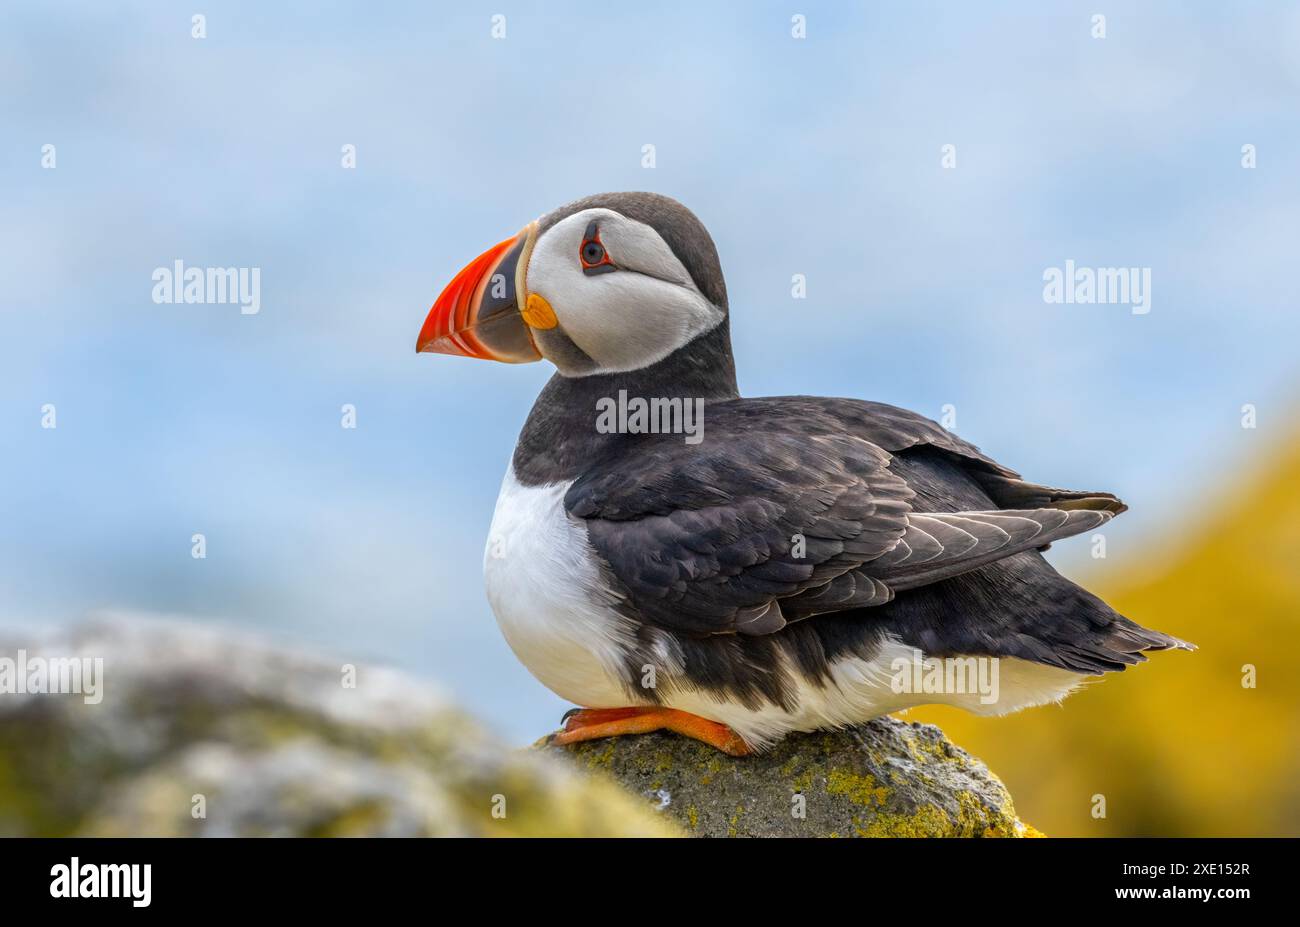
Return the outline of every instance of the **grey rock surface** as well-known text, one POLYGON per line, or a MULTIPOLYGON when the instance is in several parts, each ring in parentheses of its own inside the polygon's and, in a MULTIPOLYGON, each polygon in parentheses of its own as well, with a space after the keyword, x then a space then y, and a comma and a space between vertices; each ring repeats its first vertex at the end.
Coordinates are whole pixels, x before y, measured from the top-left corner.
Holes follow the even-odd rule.
POLYGON ((885 718, 841 731, 790 736, 762 755, 733 758, 695 741, 664 733, 590 741, 565 747, 545 746, 548 752, 566 752, 585 768, 608 774, 692 834, 702 836, 1016 836, 1042 836, 1018 819, 1007 790, 985 765, 954 745, 934 726, 885 718))

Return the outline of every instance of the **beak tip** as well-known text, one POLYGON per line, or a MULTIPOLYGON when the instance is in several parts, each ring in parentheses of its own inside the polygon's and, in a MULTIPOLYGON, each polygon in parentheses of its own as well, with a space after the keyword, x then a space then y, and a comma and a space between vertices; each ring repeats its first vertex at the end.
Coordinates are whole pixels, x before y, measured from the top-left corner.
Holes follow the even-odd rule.
POLYGON ((521 233, 492 247, 461 270, 441 293, 430 310, 417 339, 416 352, 457 355, 515 363, 542 359, 527 325, 515 292, 530 250, 537 224, 531 223, 521 233), (494 273, 506 282, 503 293, 488 289, 494 273))

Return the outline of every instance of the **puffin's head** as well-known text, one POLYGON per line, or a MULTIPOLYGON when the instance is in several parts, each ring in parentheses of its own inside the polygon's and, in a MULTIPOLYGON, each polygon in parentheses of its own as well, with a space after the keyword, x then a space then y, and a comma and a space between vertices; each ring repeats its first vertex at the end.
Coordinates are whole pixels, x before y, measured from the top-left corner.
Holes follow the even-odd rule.
POLYGON ((494 246, 464 268, 437 298, 420 332, 416 350, 523 363, 547 358, 566 376, 629 371, 649 366, 717 326, 726 318, 727 298, 716 250, 706 229, 691 212, 671 198, 651 193, 599 194, 571 203, 529 224, 518 235, 494 246))

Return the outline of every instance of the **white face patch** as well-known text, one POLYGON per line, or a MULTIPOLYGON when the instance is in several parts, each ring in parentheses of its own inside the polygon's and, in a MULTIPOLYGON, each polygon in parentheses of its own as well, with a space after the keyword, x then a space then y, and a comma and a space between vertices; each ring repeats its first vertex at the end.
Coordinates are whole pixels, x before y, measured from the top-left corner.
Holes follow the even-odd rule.
POLYGON ((599 372, 628 371, 648 366, 718 325, 724 314, 703 295, 662 237, 652 227, 605 208, 590 208, 566 218, 539 235, 528 263, 526 289, 548 300, 564 333, 599 366, 599 372), (595 221, 600 240, 617 271, 589 275, 584 273, 579 254, 588 226, 595 221))

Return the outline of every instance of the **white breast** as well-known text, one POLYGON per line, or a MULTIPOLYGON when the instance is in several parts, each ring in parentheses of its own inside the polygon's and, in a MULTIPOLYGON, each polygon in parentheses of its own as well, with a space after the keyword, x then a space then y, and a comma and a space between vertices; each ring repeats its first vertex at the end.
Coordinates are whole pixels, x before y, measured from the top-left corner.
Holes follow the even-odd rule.
POLYGON ((568 517, 562 502, 570 482, 534 487, 521 485, 509 469, 499 495, 485 551, 484 570, 487 595, 505 639, 521 662, 546 686, 565 699, 587 707, 617 707, 633 704, 619 682, 620 644, 631 645, 633 629, 614 609, 617 600, 602 584, 583 526, 568 517))

